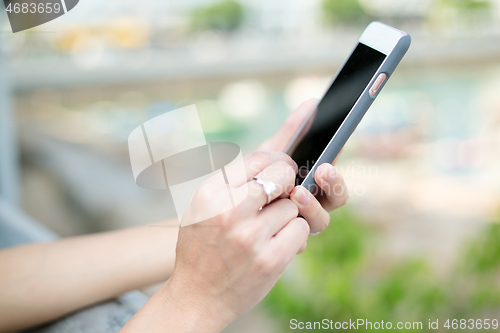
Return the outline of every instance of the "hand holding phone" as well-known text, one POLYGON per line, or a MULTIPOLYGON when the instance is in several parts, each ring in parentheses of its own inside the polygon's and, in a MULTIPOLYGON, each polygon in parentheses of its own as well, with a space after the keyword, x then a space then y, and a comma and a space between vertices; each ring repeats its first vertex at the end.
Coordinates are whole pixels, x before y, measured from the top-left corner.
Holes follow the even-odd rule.
POLYGON ((372 22, 363 32, 353 50, 332 80, 330 86, 320 101, 310 112, 285 150, 295 161, 299 167, 298 182, 313 194, 317 193, 317 185, 314 178, 315 171, 321 164, 333 162, 364 115, 399 63, 408 49, 411 41, 410 35, 379 22, 372 22))

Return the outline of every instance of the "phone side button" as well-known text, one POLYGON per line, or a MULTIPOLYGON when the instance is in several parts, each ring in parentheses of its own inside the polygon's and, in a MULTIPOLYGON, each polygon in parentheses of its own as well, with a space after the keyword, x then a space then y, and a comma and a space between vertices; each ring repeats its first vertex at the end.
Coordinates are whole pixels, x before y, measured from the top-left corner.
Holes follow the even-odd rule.
POLYGON ((388 74, 382 73, 381 72, 369 90, 370 97, 371 96, 375 96, 386 79, 388 74))

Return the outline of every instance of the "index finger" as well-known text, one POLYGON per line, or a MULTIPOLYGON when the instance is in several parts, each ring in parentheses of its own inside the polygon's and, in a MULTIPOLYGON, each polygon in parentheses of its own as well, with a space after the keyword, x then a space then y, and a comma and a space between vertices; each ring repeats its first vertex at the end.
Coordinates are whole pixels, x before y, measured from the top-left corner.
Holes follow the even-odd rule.
MULTIPOLYGON (((295 171, 296 174, 298 170, 297 165, 290 156, 284 153, 278 152, 273 152, 257 151, 247 155, 243 159, 243 164, 246 171, 246 180, 241 178, 236 182, 230 184, 235 187, 240 186, 247 182, 251 180, 268 167, 274 163, 282 161, 290 165, 295 171)), ((239 172, 241 168, 241 163, 232 163, 225 167, 227 173, 239 172)))
POLYGON ((284 151, 309 114, 315 107, 318 103, 318 100, 314 99, 311 99, 304 102, 291 113, 285 121, 281 128, 270 138, 260 145, 259 150, 274 151, 284 151))

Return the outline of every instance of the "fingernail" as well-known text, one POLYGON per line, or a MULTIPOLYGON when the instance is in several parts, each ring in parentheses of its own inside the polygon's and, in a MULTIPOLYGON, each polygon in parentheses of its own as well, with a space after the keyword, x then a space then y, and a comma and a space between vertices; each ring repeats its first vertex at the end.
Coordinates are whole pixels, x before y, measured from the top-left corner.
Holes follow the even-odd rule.
POLYGON ((328 183, 332 182, 336 177, 336 171, 334 167, 330 164, 327 164, 323 169, 322 174, 322 178, 328 183))
POLYGON ((317 232, 313 233, 310 233, 309 236, 315 236, 319 234, 321 232, 317 232))
POLYGON ((309 194, 305 191, 307 191, 304 187, 300 186, 297 186, 294 190, 292 196, 301 206, 305 206, 309 205, 310 201, 310 199, 309 194))

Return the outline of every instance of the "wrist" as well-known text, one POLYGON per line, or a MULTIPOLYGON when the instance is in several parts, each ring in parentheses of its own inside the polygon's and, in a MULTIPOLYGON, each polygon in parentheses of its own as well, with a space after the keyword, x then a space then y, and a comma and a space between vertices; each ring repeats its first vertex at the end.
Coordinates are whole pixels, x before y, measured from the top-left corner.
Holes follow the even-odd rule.
POLYGON ((176 327, 182 328, 181 332, 220 332, 231 322, 238 316, 230 309, 225 308, 220 300, 214 299, 196 292, 192 287, 175 284, 170 278, 162 287, 158 292, 164 302, 165 314, 171 320, 176 321, 176 327))

